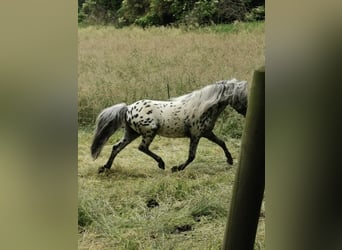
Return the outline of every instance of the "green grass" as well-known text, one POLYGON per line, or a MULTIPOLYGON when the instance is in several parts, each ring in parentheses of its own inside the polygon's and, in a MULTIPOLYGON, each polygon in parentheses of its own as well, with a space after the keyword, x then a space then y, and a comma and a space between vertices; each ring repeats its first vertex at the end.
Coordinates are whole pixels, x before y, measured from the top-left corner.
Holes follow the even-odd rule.
MULTIPOLYGON (((137 150, 139 139, 131 144, 118 155, 110 172, 97 175, 97 167, 105 163, 111 151, 111 143, 119 139, 123 132, 114 135, 110 143, 105 146, 100 158, 96 161, 92 161, 89 152, 92 134, 85 130, 79 130, 79 174, 79 249, 219 249, 222 243, 238 160, 240 141, 236 139, 230 139, 227 143, 235 161, 233 167, 228 166, 221 148, 204 139, 200 141, 197 158, 184 172, 171 173, 170 167, 180 163, 187 158, 188 139, 177 139, 173 140, 157 137, 151 146, 151 150, 160 155, 166 163, 166 171, 159 169, 155 161, 137 150), (152 198, 160 205, 149 209, 146 203, 152 198), (183 232, 182 229, 192 229, 183 232)), ((261 218, 259 228, 257 244, 264 245, 264 223, 261 218)))
MULTIPOLYGON (((103 108, 121 102, 131 103, 141 98, 160 99, 168 99, 167 86, 169 87, 171 97, 178 96, 202 87, 217 80, 234 78, 252 81, 253 70, 264 64, 264 23, 246 24, 239 23, 230 25, 222 25, 190 31, 173 28, 151 28, 144 30, 134 27, 119 29, 112 27, 79 27, 79 71, 78 100, 79 104, 78 161, 78 199, 79 249, 221 249, 240 150, 240 140, 243 129, 244 119, 229 107, 222 113, 216 124, 215 133, 225 141, 234 159, 234 166, 228 167, 222 149, 205 139, 200 140, 196 158, 183 172, 171 173, 171 167, 183 163, 187 157, 189 146, 189 139, 168 139, 157 136, 149 149, 162 157, 166 164, 166 171, 160 170, 154 160, 138 150, 139 138, 127 146, 116 158, 112 168, 109 172, 98 175, 97 168, 105 163, 109 156, 112 146, 122 135, 122 130, 113 135, 105 146, 99 158, 93 162, 90 153, 90 147, 95 118, 103 108), (155 200, 160 206, 147 207, 149 200, 155 200)), ((264 218, 260 218, 256 240, 255 249, 265 249, 264 218)))

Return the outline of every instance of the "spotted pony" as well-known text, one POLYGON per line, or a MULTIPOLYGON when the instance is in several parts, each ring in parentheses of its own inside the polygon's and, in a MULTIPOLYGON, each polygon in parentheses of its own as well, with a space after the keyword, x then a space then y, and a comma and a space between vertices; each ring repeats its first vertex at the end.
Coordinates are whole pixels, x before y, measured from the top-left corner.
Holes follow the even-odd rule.
POLYGON ((201 137, 204 137, 220 146, 223 150, 227 159, 228 164, 232 165, 233 161, 232 157, 226 146, 225 142, 217 137, 212 131, 215 125, 217 118, 227 105, 231 106, 239 113, 245 116, 247 108, 248 92, 247 82, 233 79, 220 81, 185 95, 171 99, 167 101, 145 100, 140 100, 130 105, 122 103, 104 109, 97 118, 94 138, 91 147, 91 153, 94 160, 98 157, 103 147, 108 140, 120 127, 124 127, 125 131, 123 138, 113 146, 111 154, 106 164, 98 169, 99 173, 111 168, 113 162, 118 153, 139 136, 143 137, 138 149, 153 158, 158 164, 158 168, 165 169, 165 164, 161 157, 151 151, 149 147, 156 135, 173 138, 190 137, 190 145, 188 159, 181 165, 172 167, 172 172, 183 170, 194 160, 198 144, 201 137))

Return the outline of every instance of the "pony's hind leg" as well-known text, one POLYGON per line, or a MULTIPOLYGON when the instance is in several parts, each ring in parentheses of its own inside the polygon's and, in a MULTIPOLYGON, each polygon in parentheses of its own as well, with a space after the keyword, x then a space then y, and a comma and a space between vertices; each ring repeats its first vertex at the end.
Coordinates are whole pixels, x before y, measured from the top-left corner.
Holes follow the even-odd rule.
POLYGON ((157 155, 151 151, 150 152, 149 147, 153 140, 156 134, 155 131, 153 134, 149 135, 143 135, 143 138, 141 143, 138 148, 138 149, 151 157, 158 162, 158 166, 159 168, 164 170, 165 168, 165 164, 161 157, 157 155))
POLYGON ((197 148, 200 138, 201 137, 190 137, 190 142, 189 153, 188 158, 185 163, 181 164, 182 165, 172 167, 171 171, 174 172, 180 171, 185 169, 187 165, 188 165, 195 159, 197 148))
POLYGON ((111 154, 107 162, 104 166, 98 168, 98 173, 104 172, 106 169, 110 169, 115 158, 118 153, 127 146, 127 145, 140 136, 139 134, 134 131, 129 127, 126 127, 124 137, 117 143, 113 145, 111 154))
POLYGON ((233 163, 233 159, 231 155, 226 146, 225 142, 217 137, 212 131, 211 131, 207 133, 202 136, 204 137, 218 145, 222 148, 224 152, 227 159, 228 164, 232 165, 233 163))

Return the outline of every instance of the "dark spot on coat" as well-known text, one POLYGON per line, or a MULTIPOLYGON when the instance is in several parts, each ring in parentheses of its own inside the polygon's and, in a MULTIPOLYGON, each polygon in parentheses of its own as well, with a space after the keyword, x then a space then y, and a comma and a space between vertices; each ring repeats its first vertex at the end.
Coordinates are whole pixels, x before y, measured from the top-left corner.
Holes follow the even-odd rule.
POLYGON ((145 114, 150 114, 154 111, 150 110, 145 114))

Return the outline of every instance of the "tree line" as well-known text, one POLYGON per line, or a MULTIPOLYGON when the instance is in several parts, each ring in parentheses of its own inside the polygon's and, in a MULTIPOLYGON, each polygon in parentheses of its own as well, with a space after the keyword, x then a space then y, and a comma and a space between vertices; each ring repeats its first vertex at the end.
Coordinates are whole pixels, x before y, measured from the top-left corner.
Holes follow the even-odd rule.
POLYGON ((264 20, 265 16, 265 0, 255 0, 160 0, 78 0, 78 19, 79 23, 90 24, 111 24, 120 27, 127 26, 132 24, 144 27, 149 26, 188 25, 193 25, 198 26, 214 24, 231 23, 235 21, 255 21, 264 20))

